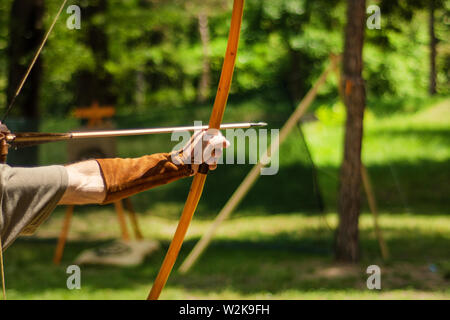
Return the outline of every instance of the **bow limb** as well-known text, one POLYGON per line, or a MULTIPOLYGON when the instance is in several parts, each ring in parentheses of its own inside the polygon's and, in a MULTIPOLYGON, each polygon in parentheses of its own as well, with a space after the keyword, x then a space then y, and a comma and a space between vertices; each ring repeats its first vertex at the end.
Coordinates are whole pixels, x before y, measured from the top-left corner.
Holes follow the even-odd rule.
MULTIPOLYGON (((199 172, 195 175, 179 222, 172 241, 170 245, 162 265, 148 297, 148 300, 157 300, 168 279, 182 245, 186 233, 201 196, 206 179, 208 166, 201 165, 199 172)), ((209 128, 219 129, 221 124, 228 98, 232 80, 239 40, 242 21, 244 5, 244 0, 234 0, 228 43, 218 88, 213 108, 209 122, 209 128)))

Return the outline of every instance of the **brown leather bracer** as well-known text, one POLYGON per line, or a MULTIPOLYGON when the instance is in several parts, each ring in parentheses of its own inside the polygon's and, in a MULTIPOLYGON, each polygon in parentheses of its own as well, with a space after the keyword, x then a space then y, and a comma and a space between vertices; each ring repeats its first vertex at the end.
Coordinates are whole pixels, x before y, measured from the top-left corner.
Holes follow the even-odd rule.
POLYGON ((126 159, 119 158, 109 159, 96 159, 100 167, 105 184, 106 190, 106 196, 102 203, 103 204, 111 203, 149 189, 175 181, 182 178, 191 176, 194 173, 190 165, 186 165, 182 164, 178 165, 171 161, 171 153, 159 153, 138 158, 126 159))

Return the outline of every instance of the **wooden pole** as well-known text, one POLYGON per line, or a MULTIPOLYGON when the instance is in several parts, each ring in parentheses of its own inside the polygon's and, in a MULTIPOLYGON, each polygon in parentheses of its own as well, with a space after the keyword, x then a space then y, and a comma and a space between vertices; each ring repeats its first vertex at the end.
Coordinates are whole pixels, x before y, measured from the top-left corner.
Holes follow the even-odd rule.
POLYGON ((380 229, 378 221, 378 215, 376 201, 372 186, 366 167, 362 163, 361 168, 361 175, 364 188, 367 198, 370 210, 371 210, 373 217, 374 226, 375 232, 380 248, 383 260, 389 259, 389 253, 388 248, 384 240, 381 229, 380 229))
POLYGON ((71 221, 73 214, 74 209, 74 205, 68 205, 66 208, 66 212, 65 217, 63 221, 63 224, 55 251, 53 262, 55 265, 59 265, 61 261, 63 254, 68 235, 69 230, 71 221))
MULTIPOLYGON (((0 163, 6 164, 9 147, 7 143, 5 137, 5 133, 2 131, 9 131, 6 127, 6 126, 1 124, 1 121, 0 124, 0 163)), ((0 268, 1 280, 2 286, 3 300, 7 301, 6 290, 5 269, 4 265, 3 246, 1 235, 1 232, 0 234, 0 268)))
POLYGON ((126 220, 123 207, 122 202, 121 200, 114 202, 114 205, 116 210, 117 216, 121 230, 122 240, 127 241, 131 240, 130 239, 130 236, 127 229, 126 220))
POLYGON ((0 236, 0 269, 2 285, 3 300, 7 301, 6 290, 5 273, 4 266, 3 247, 2 241, 1 238, 1 234, 0 236))
MULTIPOLYGON (((62 258, 67 240, 74 209, 75 205, 68 205, 66 211, 65 217, 58 241, 55 251, 53 262, 55 265, 59 265, 62 259, 62 258)), ((119 202, 114 203, 121 231, 123 241, 129 241, 130 237, 127 229, 125 216, 123 208, 121 201, 117 201, 119 202)), ((136 239, 141 240, 143 239, 143 237, 139 227, 136 215, 131 202, 129 199, 125 199, 127 208, 135 235, 136 239)))
POLYGON ((259 176, 261 170, 265 165, 262 163, 267 163, 270 158, 270 150, 277 151, 288 135, 304 114, 314 100, 320 87, 325 83, 329 73, 337 67, 340 57, 331 55, 331 64, 322 74, 307 94, 287 121, 281 130, 278 141, 272 142, 272 144, 266 151, 259 161, 252 169, 225 205, 213 222, 210 228, 202 237, 190 253, 181 266, 179 270, 182 274, 189 271, 209 244, 217 230, 223 221, 228 218, 249 191, 259 176))
POLYGON ((141 232, 137 218, 137 216, 130 198, 125 198, 127 199, 124 199, 126 209, 127 209, 135 237, 138 240, 142 240, 143 238, 142 232, 141 232))

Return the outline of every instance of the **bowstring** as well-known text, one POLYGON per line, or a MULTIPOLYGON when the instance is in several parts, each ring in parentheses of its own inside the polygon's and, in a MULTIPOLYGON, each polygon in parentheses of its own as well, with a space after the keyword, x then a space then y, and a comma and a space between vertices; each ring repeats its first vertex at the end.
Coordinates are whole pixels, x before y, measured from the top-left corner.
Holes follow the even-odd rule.
POLYGON ((34 56, 29 66, 18 87, 16 90, 14 95, 9 104, 1 121, 3 124, 6 119, 15 102, 31 72, 43 49, 61 14, 68 0, 63 0, 63 2, 59 9, 59 10, 52 22, 52 23, 45 36, 34 56))
POLYGON ((3 252, 3 248, 1 236, 0 234, 0 269, 2 281, 3 300, 6 300, 6 291, 5 276, 4 265, 3 252))
MULTIPOLYGON (((16 99, 20 94, 24 85, 30 74, 43 49, 58 20, 68 0, 63 0, 63 1, 47 32, 44 37, 41 43, 25 73, 10 102, 1 121, 3 124, 6 119, 16 100, 16 99)), ((6 300, 5 270, 4 269, 3 244, 2 246, 1 234, 0 236, 0 270, 2 283, 3 299, 6 300)))

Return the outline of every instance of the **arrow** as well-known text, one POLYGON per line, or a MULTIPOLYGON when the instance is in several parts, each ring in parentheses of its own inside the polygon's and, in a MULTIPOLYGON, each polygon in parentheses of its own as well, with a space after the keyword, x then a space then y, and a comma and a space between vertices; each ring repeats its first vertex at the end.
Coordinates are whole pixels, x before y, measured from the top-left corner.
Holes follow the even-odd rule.
MULTIPOLYGON (((56 133, 41 133, 37 132, 23 133, 6 133, 6 140, 13 148, 17 148, 62 141, 83 139, 96 138, 118 137, 127 136, 134 136, 180 132, 202 130, 206 130, 210 127, 207 125, 203 126, 191 126, 169 127, 135 129, 113 130, 90 131, 82 132, 56 133)), ((221 130, 230 129, 243 129, 267 126, 267 123, 261 122, 254 123, 252 122, 248 122, 244 123, 236 123, 222 124, 220 127, 221 130)))

